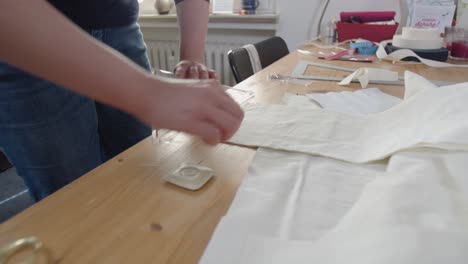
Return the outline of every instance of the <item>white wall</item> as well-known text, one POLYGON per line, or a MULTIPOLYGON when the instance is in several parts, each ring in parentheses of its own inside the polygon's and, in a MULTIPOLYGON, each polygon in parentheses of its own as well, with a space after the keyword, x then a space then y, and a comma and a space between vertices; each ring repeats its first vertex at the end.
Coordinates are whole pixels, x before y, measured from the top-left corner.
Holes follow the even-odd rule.
MULTIPOLYGON (((317 35, 316 25, 311 25, 318 15, 318 9, 323 0, 276 0, 276 10, 280 15, 277 34, 285 39, 290 49, 292 50, 305 41, 317 35)), ((382 11, 399 11, 399 0, 331 0, 323 21, 328 22, 333 17, 339 18, 340 11, 373 11, 377 10, 382 11)), ((140 7, 140 13, 149 13, 154 12, 153 5, 155 0, 145 0, 140 7)), ((236 6, 240 5, 241 0, 236 0, 236 6)), ((397 14, 397 21, 400 19, 397 14)))
POLYGON ((314 19, 321 2, 321 0, 278 0, 277 5, 277 12, 280 14, 277 35, 285 39, 290 49, 293 50, 298 44, 302 43, 307 39, 308 31, 314 19))
MULTIPOLYGON (((316 26, 311 27, 315 17, 318 16, 317 11, 322 1, 320 0, 277 0, 277 10, 280 14, 280 22, 279 22, 277 34, 285 39, 288 45, 291 50, 295 48, 309 38, 315 37, 317 33, 316 26)), ((324 22, 330 21, 333 16, 339 19, 339 13, 342 11, 396 11, 398 14, 399 8, 399 0, 331 0, 327 12, 325 13, 324 22)), ((399 16, 397 16, 397 20, 399 20, 399 16)))

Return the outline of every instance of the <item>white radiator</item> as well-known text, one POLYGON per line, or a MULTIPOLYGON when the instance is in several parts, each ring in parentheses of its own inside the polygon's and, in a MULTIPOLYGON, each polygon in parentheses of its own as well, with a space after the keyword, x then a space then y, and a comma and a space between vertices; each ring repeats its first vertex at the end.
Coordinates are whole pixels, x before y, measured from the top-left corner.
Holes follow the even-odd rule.
MULTIPOLYGON (((227 56, 227 52, 232 49, 242 46, 238 44, 218 43, 206 43, 205 56, 205 60, 207 67, 215 70, 219 76, 222 83, 226 85, 233 86, 235 81, 230 68, 227 56)), ((153 68, 172 71, 179 60, 179 46, 177 41, 147 41, 148 52, 153 68)))

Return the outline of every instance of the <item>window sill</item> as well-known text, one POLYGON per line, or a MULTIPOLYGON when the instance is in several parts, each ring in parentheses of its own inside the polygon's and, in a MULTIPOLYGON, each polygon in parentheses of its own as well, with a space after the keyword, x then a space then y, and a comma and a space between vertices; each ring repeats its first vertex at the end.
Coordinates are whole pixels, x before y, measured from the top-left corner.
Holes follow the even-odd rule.
MULTIPOLYGON (((278 21, 279 15, 277 14, 263 14, 249 15, 227 14, 211 14, 209 17, 209 22, 208 29, 230 29, 263 30, 276 30, 276 26, 278 21)), ((174 14, 163 15, 153 14, 140 14, 139 18, 139 22, 142 27, 172 28, 178 28, 177 20, 177 16, 174 14)))

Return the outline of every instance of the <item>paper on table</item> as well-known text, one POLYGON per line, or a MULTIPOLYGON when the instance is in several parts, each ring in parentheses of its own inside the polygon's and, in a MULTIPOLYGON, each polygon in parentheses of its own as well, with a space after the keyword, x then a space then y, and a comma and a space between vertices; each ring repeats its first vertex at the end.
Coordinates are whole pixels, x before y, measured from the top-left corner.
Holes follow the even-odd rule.
POLYGON ((390 71, 385 69, 369 68, 359 68, 340 82, 339 85, 349 85, 353 81, 359 81, 361 85, 361 88, 366 88, 370 81, 398 81, 399 76, 397 72, 390 71))
POLYGON ((376 55, 379 59, 393 62, 400 61, 407 57, 416 57, 424 64, 431 67, 442 68, 454 67, 463 68, 468 68, 468 64, 453 64, 437 61, 422 58, 415 53, 411 50, 407 49, 401 49, 393 52, 389 54, 386 52, 385 47, 393 41, 389 40, 388 41, 384 41, 380 43, 376 55))
POLYGON ((368 89, 363 89, 352 92, 345 91, 345 92, 315 93, 305 95, 316 102, 325 109, 342 113, 355 114, 366 114, 382 112, 400 103, 402 100, 396 97, 384 93, 377 88, 366 88, 368 89))
POLYGON ((314 154, 357 163, 362 163, 387 157, 395 152, 405 149, 420 146, 427 146, 435 148, 458 150, 468 150, 468 121, 466 117, 468 113, 468 83, 433 89, 425 89, 385 112, 363 116, 359 115, 350 115, 322 110, 306 111, 302 108, 282 105, 272 105, 268 106, 247 104, 245 108, 245 117, 240 129, 229 141, 238 145, 256 146, 314 154))
POLYGON ((391 160, 386 174, 378 177, 366 186, 358 201, 334 229, 316 241, 293 241, 251 232, 244 241, 242 263, 246 264, 315 263, 336 264, 343 263, 376 264, 449 263, 460 264, 465 263, 468 256, 468 225, 466 220, 468 216, 468 181, 465 176, 468 152, 453 152, 417 150, 395 154, 391 160))
POLYGON ((381 163, 363 164, 354 164, 321 157, 317 157, 304 154, 264 149, 260 148, 257 152, 250 166, 248 175, 243 181, 227 214, 218 226, 200 263, 207 264, 229 263, 236 264, 240 262, 241 253, 250 234, 271 237, 280 237, 284 239, 299 239, 316 240, 336 225, 352 206, 358 198, 364 186, 375 178, 376 174, 385 172, 386 165, 381 163))

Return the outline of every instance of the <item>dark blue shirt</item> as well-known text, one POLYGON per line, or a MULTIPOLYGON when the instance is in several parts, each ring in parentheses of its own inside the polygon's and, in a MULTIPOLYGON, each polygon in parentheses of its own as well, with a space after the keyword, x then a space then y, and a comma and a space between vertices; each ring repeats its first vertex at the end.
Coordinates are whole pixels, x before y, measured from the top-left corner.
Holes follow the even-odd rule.
POLYGON ((97 29, 122 26, 128 25, 137 21, 139 6, 137 0, 47 0, 55 7, 76 24, 85 29, 97 29))

